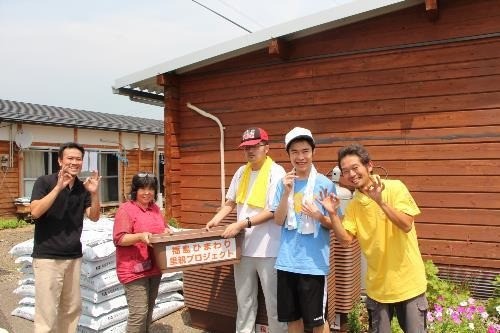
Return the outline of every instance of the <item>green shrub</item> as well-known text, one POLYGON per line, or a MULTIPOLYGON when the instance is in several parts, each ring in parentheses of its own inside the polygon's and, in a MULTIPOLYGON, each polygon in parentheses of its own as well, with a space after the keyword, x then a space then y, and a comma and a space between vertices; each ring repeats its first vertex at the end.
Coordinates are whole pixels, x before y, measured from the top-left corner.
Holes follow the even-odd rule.
POLYGON ((354 306, 347 316, 347 324, 349 333, 362 333, 368 331, 368 317, 366 309, 363 302, 359 301, 354 306))
POLYGON ((9 218, 11 219, 0 219, 0 230, 5 229, 13 229, 26 226, 29 224, 27 222, 21 219, 22 220, 18 220, 14 218, 9 218))
POLYGON ((497 309, 500 305, 500 275, 497 275, 492 283, 493 284, 495 288, 492 297, 488 299, 486 306, 487 313, 491 316, 498 316, 499 314, 497 309))
POLYGON ((403 333, 403 331, 400 327, 396 316, 394 314, 394 316, 391 322, 391 333, 403 333))
POLYGON ((448 307, 455 304, 457 299, 464 300, 468 299, 470 296, 470 292, 467 284, 458 284, 442 279, 437 275, 439 270, 430 259, 424 262, 427 280, 428 283, 427 288, 426 296, 429 303, 430 307, 437 303, 441 304, 443 306, 448 307))
POLYGON ((172 217, 168 220, 168 224, 173 227, 176 228, 181 228, 180 222, 179 222, 176 218, 172 217))

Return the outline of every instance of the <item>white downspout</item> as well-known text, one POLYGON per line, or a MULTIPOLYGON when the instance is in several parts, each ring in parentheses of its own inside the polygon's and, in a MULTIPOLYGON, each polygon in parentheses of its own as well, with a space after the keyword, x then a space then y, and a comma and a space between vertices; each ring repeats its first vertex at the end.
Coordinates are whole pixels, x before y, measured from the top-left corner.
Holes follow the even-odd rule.
POLYGON ((187 107, 205 117, 209 118, 213 120, 218 124, 220 132, 220 165, 221 179, 220 183, 221 189, 221 208, 225 202, 225 174, 224 163, 225 165, 224 158, 224 128, 221 122, 218 118, 211 114, 198 108, 190 103, 187 103, 187 107))

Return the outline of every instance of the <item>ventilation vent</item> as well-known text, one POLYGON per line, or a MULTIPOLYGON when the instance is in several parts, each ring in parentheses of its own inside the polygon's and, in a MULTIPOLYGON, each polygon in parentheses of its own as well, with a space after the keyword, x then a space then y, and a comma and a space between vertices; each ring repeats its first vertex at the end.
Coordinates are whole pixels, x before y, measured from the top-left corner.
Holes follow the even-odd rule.
POLYGON ((439 277, 459 284, 464 283, 469 287, 474 298, 485 299, 492 297, 494 290, 494 286, 492 283, 496 276, 500 274, 500 270, 490 269, 483 269, 475 267, 455 266, 437 264, 439 271, 438 275, 439 277))

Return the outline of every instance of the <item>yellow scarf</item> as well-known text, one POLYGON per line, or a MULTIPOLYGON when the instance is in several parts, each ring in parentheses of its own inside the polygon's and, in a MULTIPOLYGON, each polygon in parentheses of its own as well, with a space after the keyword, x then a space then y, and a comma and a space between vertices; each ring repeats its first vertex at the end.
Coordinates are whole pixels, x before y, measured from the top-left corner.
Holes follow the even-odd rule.
MULTIPOLYGON (((269 178, 273 161, 268 155, 265 161, 259 171, 256 179, 251 190, 248 196, 247 204, 256 207, 264 208, 266 205, 266 198, 268 183, 269 178)), ((241 177, 238 188, 237 193, 236 199, 236 203, 240 204, 244 204, 248 190, 249 183, 252 170, 251 168, 251 164, 247 163, 241 177)))

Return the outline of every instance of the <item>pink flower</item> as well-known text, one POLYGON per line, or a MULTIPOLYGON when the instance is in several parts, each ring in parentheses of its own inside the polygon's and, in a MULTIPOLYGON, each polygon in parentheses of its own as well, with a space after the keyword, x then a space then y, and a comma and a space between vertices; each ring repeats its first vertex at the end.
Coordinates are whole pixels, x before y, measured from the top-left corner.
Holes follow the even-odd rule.
POLYGON ((468 301, 468 302, 470 305, 475 304, 475 300, 473 298, 469 298, 468 301))
POLYGON ((487 312, 481 312, 480 314, 482 318, 483 319, 487 319, 489 315, 488 314, 487 312))
POLYGON ((457 324, 460 324, 461 323, 460 316, 458 312, 453 312, 451 315, 452 320, 457 324))
POLYGON ((442 312, 443 309, 441 305, 439 304, 435 304, 434 307, 436 312, 442 312))
POLYGON ((434 316, 433 318, 432 312, 427 312, 427 319, 429 323, 430 321, 430 323, 434 321, 434 316))

